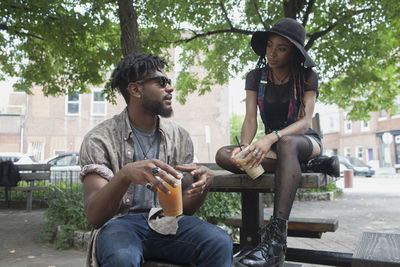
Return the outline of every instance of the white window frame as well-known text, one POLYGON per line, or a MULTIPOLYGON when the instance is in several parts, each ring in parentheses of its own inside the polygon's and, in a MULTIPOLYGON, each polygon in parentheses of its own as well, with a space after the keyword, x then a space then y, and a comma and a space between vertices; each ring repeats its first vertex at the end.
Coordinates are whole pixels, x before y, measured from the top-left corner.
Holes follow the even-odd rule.
POLYGON ((75 93, 78 94, 78 101, 69 101, 68 99, 69 95, 66 95, 65 108, 66 115, 71 116, 80 116, 81 110, 81 97, 79 93, 75 93), (78 113, 69 113, 68 104, 75 104, 77 103, 78 105, 78 113))
POLYGON ((387 111, 385 110, 381 110, 377 113, 379 114, 378 121, 380 121, 387 120, 387 111), (381 115, 381 112, 384 111, 386 114, 383 118, 381 115))
POLYGON ((351 156, 351 147, 344 147, 344 152, 343 154, 346 158, 347 157, 351 156))
POLYGON ((92 116, 106 116, 107 114, 107 102, 105 96, 104 97, 104 101, 96 101, 94 100, 95 96, 95 93, 100 93, 103 91, 99 90, 93 90, 91 96, 91 112, 92 116), (94 108, 95 104, 103 104, 104 106, 104 113, 95 113, 94 108))
POLYGON ((361 125, 361 130, 362 132, 366 132, 370 131, 370 121, 360 121, 361 125), (364 124, 366 123, 367 125, 364 124))
POLYGON ((33 156, 37 161, 43 161, 44 159, 44 149, 45 145, 43 142, 39 141, 30 141, 28 144, 28 154, 33 156), (37 148, 38 146, 39 148, 39 149, 37 148))
POLYGON ((362 146, 357 146, 355 150, 355 157, 363 161, 363 156, 364 150, 362 146), (360 156, 361 154, 361 158, 360 156))
POLYGON ((352 133, 352 121, 350 120, 346 120, 345 118, 344 123, 344 133, 348 134, 352 133), (349 130, 347 126, 348 126, 349 124, 350 128, 349 130))

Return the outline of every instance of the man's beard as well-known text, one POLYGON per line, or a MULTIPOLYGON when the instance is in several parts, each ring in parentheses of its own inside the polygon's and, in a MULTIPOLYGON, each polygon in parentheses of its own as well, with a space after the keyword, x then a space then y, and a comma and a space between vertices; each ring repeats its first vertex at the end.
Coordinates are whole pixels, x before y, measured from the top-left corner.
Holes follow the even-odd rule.
POLYGON ((148 100, 148 98, 144 96, 143 100, 143 104, 146 109, 152 112, 156 115, 159 115, 163 117, 168 118, 172 116, 173 112, 173 111, 172 107, 164 107, 163 103, 164 99, 165 101, 167 97, 166 95, 160 102, 148 100))

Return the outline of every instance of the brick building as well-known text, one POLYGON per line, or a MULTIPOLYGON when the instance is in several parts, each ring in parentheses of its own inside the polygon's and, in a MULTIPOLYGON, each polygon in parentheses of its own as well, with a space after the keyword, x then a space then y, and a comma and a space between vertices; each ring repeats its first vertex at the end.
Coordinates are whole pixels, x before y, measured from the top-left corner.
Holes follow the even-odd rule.
MULTIPOLYGON (((90 129, 102 121, 122 111, 126 105, 122 96, 118 95, 117 105, 108 104, 101 95, 100 90, 95 89, 89 94, 76 94, 67 96, 51 97, 45 97, 40 88, 32 88, 32 95, 15 92, 10 95, 8 104, 0 113, 0 152, 22 152, 32 155, 39 161, 46 159, 60 153, 78 151, 84 136, 90 129)), ((213 162, 216 151, 222 146, 229 144, 230 115, 228 110, 229 104, 228 90, 227 86, 214 86, 212 92, 200 96, 193 94, 188 96, 185 105, 181 105, 175 100, 173 104, 174 114, 171 119, 181 125, 189 132, 193 140, 196 158, 200 162, 213 162)), ((173 73, 169 75, 174 80, 173 73)))
POLYGON ((326 154, 331 155, 335 154, 345 156, 350 156, 358 158, 376 168, 400 169, 400 96, 398 96, 396 102, 399 108, 391 115, 391 111, 370 112, 370 121, 350 121, 346 120, 346 112, 333 107, 328 107, 327 109, 319 111, 322 131, 324 136, 323 143, 326 154))

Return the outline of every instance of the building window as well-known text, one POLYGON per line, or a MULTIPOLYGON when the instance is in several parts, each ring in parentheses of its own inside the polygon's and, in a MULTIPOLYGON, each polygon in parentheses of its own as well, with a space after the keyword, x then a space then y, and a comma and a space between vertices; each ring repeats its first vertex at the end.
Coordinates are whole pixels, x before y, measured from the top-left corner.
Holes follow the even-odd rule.
POLYGON ((41 142, 29 142, 28 149, 28 154, 33 156, 34 159, 38 161, 42 161, 44 158, 43 159, 44 153, 44 144, 41 142))
POLYGON ((364 153, 363 147, 360 146, 356 148, 356 157, 361 160, 363 160, 363 151, 364 153))
POLYGON ((344 132, 347 133, 351 133, 352 131, 352 121, 346 120, 344 122, 344 132))
POLYGON ((379 112, 379 116, 378 120, 386 120, 387 118, 387 111, 385 110, 380 110, 379 112))
POLYGON ((80 111, 80 96, 78 93, 74 93, 67 96, 66 111, 67 111, 66 114, 69 115, 79 115, 80 111))
POLYGON ((366 132, 370 130, 370 122, 368 121, 361 121, 361 130, 362 132, 366 132))
POLYGON ((106 115, 106 111, 107 103, 103 94, 102 96, 102 91, 93 91, 92 96, 92 115, 97 116, 101 116, 106 115))
POLYGON ((344 156, 346 157, 350 157, 351 155, 351 147, 344 147, 344 156))

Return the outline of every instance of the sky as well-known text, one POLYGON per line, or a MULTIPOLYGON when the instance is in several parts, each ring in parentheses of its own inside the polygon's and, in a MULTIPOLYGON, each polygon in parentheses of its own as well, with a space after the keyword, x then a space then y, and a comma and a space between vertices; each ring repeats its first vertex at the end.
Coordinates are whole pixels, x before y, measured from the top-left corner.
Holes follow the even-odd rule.
POLYGON ((8 97, 9 93, 11 93, 13 89, 12 86, 12 82, 8 81, 0 81, 0 107, 2 107, 6 106, 8 101, 8 97))

